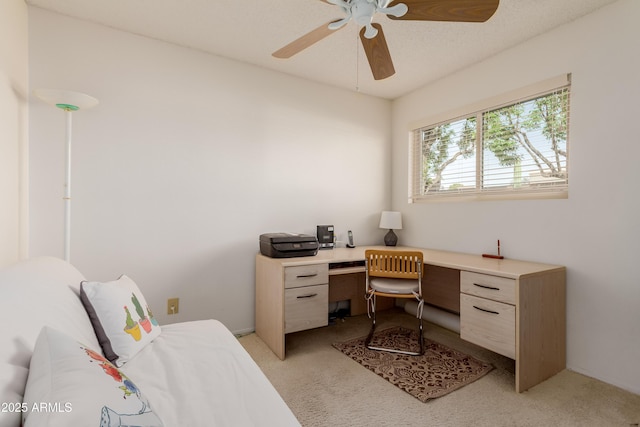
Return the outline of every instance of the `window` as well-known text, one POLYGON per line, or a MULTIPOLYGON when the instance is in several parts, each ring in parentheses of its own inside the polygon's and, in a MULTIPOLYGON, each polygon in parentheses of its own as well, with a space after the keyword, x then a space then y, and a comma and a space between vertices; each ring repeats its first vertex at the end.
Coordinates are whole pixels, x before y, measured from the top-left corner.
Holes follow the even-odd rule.
POLYGON ((474 112, 457 116, 414 129, 411 177, 412 186, 410 197, 411 202, 440 199, 457 199, 506 197, 519 198, 559 198, 568 196, 568 153, 570 76, 566 75, 560 87, 557 78, 523 90, 518 94, 504 95, 498 100, 488 100, 484 104, 488 105, 474 112), (545 86, 545 91, 540 91, 540 85, 545 86))

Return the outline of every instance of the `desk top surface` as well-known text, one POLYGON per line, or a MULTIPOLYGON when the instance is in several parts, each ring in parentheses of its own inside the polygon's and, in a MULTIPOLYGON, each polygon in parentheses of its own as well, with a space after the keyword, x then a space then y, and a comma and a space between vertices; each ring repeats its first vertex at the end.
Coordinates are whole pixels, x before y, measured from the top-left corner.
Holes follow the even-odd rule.
POLYGON ((404 250, 419 250, 423 252, 425 265, 430 265, 502 276, 516 279, 520 277, 554 270, 565 271, 564 266, 509 259, 497 259, 485 258, 479 255, 420 248, 405 247, 363 246, 354 248, 340 248, 319 250, 317 255, 304 257, 282 258, 271 258, 258 254, 258 256, 272 262, 279 263, 284 267, 309 264, 336 263, 364 260, 365 249, 404 250))

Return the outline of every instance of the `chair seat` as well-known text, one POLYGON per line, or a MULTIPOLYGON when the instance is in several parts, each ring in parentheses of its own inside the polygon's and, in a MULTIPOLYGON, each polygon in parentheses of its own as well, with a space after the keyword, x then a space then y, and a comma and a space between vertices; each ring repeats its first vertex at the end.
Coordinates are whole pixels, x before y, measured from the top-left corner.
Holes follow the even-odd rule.
POLYGON ((411 294, 418 291, 419 285, 418 281, 404 279, 384 278, 371 278, 370 282, 370 286, 373 291, 394 294, 411 294))

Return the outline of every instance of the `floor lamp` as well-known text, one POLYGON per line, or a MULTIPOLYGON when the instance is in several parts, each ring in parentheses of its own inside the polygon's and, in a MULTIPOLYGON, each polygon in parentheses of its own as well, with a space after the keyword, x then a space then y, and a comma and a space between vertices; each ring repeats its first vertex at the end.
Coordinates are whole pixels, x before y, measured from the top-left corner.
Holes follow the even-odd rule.
POLYGON ((47 103, 52 105, 65 111, 66 119, 66 139, 65 162, 64 205, 64 259, 70 263, 70 235, 71 181, 71 152, 72 130, 72 113, 77 110, 90 108, 98 104, 98 99, 82 93, 63 90, 41 89, 33 91, 36 96, 47 103))

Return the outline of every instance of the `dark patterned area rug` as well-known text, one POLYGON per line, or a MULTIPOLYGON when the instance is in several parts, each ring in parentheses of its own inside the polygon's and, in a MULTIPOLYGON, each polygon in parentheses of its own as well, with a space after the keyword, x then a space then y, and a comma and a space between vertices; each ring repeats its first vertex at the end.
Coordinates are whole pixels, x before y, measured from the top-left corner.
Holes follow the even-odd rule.
MULTIPOLYGON (((365 349, 364 342, 366 336, 341 343, 334 343, 333 346, 362 365, 423 402, 443 396, 477 380, 492 370, 493 366, 456 350, 451 349, 437 342, 424 338, 425 350, 423 356, 411 356, 389 352, 365 349)), ((404 349, 418 346, 418 332, 400 327, 395 327, 389 329, 377 331, 370 345, 404 349)))

